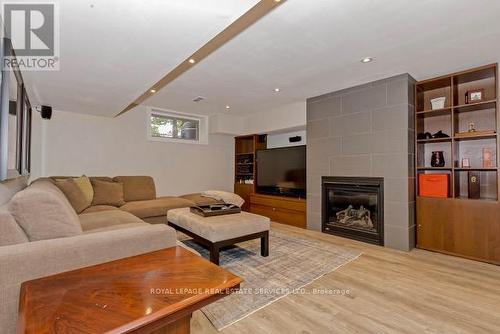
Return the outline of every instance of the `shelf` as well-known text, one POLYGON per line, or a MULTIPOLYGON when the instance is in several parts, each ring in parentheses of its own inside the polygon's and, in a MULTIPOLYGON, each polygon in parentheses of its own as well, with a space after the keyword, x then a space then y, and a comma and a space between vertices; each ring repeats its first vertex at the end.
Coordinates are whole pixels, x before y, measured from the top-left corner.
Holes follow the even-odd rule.
POLYGON ((493 202, 497 202, 497 199, 491 198, 486 198, 472 199, 467 197, 459 196, 457 197, 454 198, 454 199, 466 201, 484 201, 493 202))
POLYGON ((489 167, 471 168, 467 168, 457 167, 453 169, 456 171, 496 171, 499 169, 496 167, 489 167))
POLYGON ((416 210, 417 240, 418 247, 431 250, 500 264, 500 253, 495 252, 500 246, 500 239, 491 239, 492 235, 497 235, 500 227, 498 216, 500 170, 498 133, 500 132, 500 124, 498 112, 498 64, 492 64, 441 77, 418 82, 415 91, 415 128, 417 133, 434 133, 440 129, 452 138, 424 139, 416 140, 415 147, 416 174, 415 193, 417 200, 416 210), (419 196, 428 185, 418 181, 420 175, 447 174, 448 183, 443 182, 439 186, 440 193, 449 197, 429 197, 419 196), (452 167, 429 167, 432 160, 432 151, 443 151, 445 162, 452 167), (482 102, 476 101, 466 105, 467 91, 482 90, 482 102), (439 97, 446 97, 445 108, 431 111, 431 100, 439 97), (495 167, 483 167, 483 156, 486 149, 491 150, 491 162, 495 167), (463 159, 469 159, 470 168, 461 168, 463 159), (467 132, 472 122, 478 131, 471 133, 467 132), (479 198, 469 198, 469 194, 479 198))
POLYGON ((434 78, 418 82, 417 85, 417 91, 420 92, 428 91, 433 90, 437 90, 435 89, 450 87, 451 85, 451 76, 446 75, 448 76, 437 77, 439 78, 434 78))
POLYGON ((497 137, 497 134, 495 133, 493 134, 481 134, 473 135, 465 137, 460 137, 454 136, 454 140, 457 141, 475 140, 486 139, 493 139, 497 137))
POLYGON ((453 107, 454 111, 458 113, 475 111, 495 108, 496 106, 497 101, 495 100, 491 100, 487 101, 470 104, 466 104, 453 107))
POLYGON ((487 198, 473 199, 466 197, 462 196, 454 197, 432 197, 417 195, 416 198, 419 199, 424 199, 441 200, 447 201, 450 200, 469 201, 482 201, 493 202, 497 202, 497 200, 493 198, 487 198))
POLYGON ((417 143, 421 144, 432 143, 449 142, 451 142, 452 138, 450 137, 446 137, 448 138, 437 138, 425 139, 421 139, 417 140, 417 143))
POLYGON ((236 163, 236 165, 241 166, 253 165, 255 163, 236 163))
POLYGON ((442 109, 438 109, 432 110, 433 109, 421 111, 416 112, 416 115, 419 116, 427 117, 440 116, 450 114, 451 116, 451 113, 452 107, 447 107, 442 109))
POLYGON ((417 167, 417 170, 447 170, 451 171, 452 169, 452 167, 417 167))
POLYGON ((252 155, 255 153, 251 152, 247 152, 249 153, 238 153, 234 154, 237 156, 246 155, 252 155))

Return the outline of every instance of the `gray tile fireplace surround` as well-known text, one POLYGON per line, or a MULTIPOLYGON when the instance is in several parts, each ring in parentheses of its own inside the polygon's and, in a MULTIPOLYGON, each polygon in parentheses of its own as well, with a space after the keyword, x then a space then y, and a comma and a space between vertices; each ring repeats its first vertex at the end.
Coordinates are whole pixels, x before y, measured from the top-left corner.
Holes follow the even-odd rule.
POLYGON ((386 247, 404 250, 411 250, 415 244, 414 152, 414 88, 415 80, 408 74, 401 75, 359 86, 307 99, 307 187, 308 191, 307 210, 307 225, 309 229, 321 230, 321 176, 341 176, 384 177, 384 241, 386 247))

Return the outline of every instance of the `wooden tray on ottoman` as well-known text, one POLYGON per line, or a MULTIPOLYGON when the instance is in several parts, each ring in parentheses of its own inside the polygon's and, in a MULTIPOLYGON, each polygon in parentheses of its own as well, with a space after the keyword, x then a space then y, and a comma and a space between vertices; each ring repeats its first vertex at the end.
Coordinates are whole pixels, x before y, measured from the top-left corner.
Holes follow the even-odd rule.
POLYGON ((214 204, 210 205, 203 205, 190 207, 190 211, 195 214, 199 215, 203 217, 209 217, 230 214, 235 214, 241 212, 241 208, 235 205, 229 204, 214 204))

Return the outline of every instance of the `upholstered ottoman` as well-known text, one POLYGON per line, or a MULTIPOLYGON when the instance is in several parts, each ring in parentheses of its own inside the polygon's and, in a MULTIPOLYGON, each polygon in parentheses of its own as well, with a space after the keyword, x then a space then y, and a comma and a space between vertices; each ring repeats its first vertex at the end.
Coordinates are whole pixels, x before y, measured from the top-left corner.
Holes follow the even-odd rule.
POLYGON ((203 217, 190 212, 190 208, 170 209, 167 214, 168 224, 177 230, 190 236, 198 243, 207 248, 210 252, 210 261, 219 265, 219 250, 224 247, 230 246, 240 242, 260 238, 261 240, 261 255, 265 257, 269 255, 269 238, 270 220, 266 217, 246 212, 209 217, 203 217))

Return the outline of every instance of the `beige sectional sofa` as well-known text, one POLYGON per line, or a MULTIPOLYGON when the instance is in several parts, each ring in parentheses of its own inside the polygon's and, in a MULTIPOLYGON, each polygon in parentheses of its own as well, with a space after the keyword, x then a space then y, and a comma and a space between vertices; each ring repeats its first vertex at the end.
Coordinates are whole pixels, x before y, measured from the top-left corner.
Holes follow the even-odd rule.
MULTIPOLYGON (((2 333, 16 333, 16 327, 20 286, 25 281, 74 269, 149 252, 178 245, 175 230, 165 224, 156 224, 165 222, 168 209, 186 207, 202 202, 209 203, 216 201, 193 194, 180 197, 157 197, 153 179, 146 176, 122 176, 114 178, 90 178, 96 180, 115 181, 123 186, 123 203, 119 206, 95 204, 77 214, 64 194, 54 183, 55 178, 38 179, 27 187, 25 179, 19 179, 0 184, 0 300, 0 326, 2 333)), ((100 198, 106 198, 107 194, 100 193, 100 198)))

